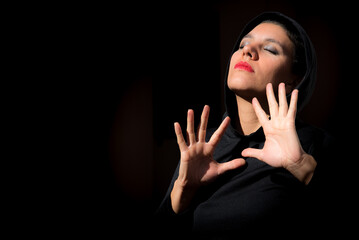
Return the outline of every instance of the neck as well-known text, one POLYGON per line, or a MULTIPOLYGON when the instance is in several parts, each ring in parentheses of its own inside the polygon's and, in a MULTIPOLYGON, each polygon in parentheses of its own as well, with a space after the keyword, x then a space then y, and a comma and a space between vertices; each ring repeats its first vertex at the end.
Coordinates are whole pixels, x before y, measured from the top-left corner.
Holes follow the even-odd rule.
POLYGON ((237 105, 238 113, 238 118, 236 122, 235 121, 237 131, 238 131, 245 135, 249 135, 254 132, 258 130, 261 126, 261 125, 253 108, 252 103, 252 102, 242 98, 238 96, 236 96, 237 105))

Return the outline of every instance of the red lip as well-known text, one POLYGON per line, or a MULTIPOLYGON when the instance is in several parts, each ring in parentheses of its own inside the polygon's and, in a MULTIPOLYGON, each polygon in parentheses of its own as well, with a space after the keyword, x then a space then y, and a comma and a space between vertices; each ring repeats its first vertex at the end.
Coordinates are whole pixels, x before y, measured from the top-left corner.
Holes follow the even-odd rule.
POLYGON ((242 61, 241 61, 235 65, 234 68, 235 69, 239 69, 244 70, 250 72, 254 72, 253 67, 252 69, 251 65, 246 62, 242 61))

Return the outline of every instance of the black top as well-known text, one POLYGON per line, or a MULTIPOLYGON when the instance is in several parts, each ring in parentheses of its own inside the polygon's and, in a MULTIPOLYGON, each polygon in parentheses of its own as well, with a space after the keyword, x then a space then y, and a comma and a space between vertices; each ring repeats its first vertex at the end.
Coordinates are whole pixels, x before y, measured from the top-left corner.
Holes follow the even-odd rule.
MULTIPOLYGON (((337 149, 335 141, 324 131, 297 121, 297 132, 304 151, 313 156, 318 164, 312 179, 307 186, 297 180, 293 175, 283 168, 274 168, 265 163, 254 158, 247 158, 245 167, 226 173, 210 185, 203 188, 197 194, 190 209, 181 214, 175 214, 171 206, 170 193, 178 174, 178 166, 175 172, 171 184, 165 197, 156 214, 159 226, 176 235, 180 234, 211 237, 230 237, 247 235, 284 236, 305 223, 302 230, 296 236, 315 232, 320 233, 324 231, 328 234, 328 227, 334 225, 337 220, 336 206, 337 202, 333 196, 338 196, 335 180, 331 175, 335 170, 329 169, 335 165, 329 162, 335 159, 333 149, 337 149)), ((257 132, 247 136, 239 136, 233 128, 229 127, 215 151, 214 157, 219 163, 241 157, 241 151, 248 147, 263 148, 265 138, 261 127, 257 132)))
MULTIPOLYGON (((338 149, 337 144, 331 136, 322 130, 297 120, 296 125, 297 131, 303 150, 314 157, 317 162, 317 166, 312 179, 307 186, 298 180, 289 172, 283 168, 275 168, 255 158, 245 158, 246 166, 225 173, 210 185, 201 188, 195 197, 190 208, 181 214, 175 214, 172 209, 170 195, 174 182, 177 178, 179 165, 176 170, 166 195, 156 213, 156 223, 155 232, 164 234, 165 238, 196 236, 203 236, 210 239, 221 239, 225 238, 238 239, 247 236, 268 236, 288 238, 295 236, 305 236, 317 233, 330 233, 334 228, 338 220, 335 205, 338 199, 332 196, 339 196, 336 180, 332 175, 335 168, 333 162, 337 157, 334 150, 338 149)), ((306 74, 296 88, 299 89, 298 111, 302 108, 309 100, 315 84, 316 72, 316 58, 313 46, 304 30, 293 20, 279 13, 264 13, 251 21, 244 29, 238 39, 233 51, 237 51, 240 39, 263 20, 274 20, 279 21, 288 27, 297 31, 301 37, 306 51, 306 74)), ((214 152, 214 159, 219 162, 225 162, 241 157, 242 150, 248 147, 262 149, 266 138, 261 128, 247 137, 242 135, 230 124, 214 152)), ((225 90, 226 116, 233 118, 238 116, 234 93, 230 91, 227 85, 227 74, 225 75, 225 90)), ((206 132, 208 141, 214 130, 206 132)))

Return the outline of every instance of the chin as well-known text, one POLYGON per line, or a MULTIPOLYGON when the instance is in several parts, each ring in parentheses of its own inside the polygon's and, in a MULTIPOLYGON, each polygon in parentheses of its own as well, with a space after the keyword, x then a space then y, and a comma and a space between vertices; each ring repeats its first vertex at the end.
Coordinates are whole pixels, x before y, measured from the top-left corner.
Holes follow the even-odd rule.
POLYGON ((238 96, 249 101, 252 101, 253 97, 261 97, 264 93, 265 95, 265 87, 258 86, 254 84, 254 80, 250 81, 243 79, 232 79, 227 82, 228 86, 228 88, 238 96))
POLYGON ((243 77, 238 77, 234 78, 230 78, 227 83, 230 90, 234 91, 234 92, 238 90, 239 91, 243 91, 253 89, 253 87, 255 87, 253 83, 254 83, 254 81, 249 79, 247 79, 243 77))

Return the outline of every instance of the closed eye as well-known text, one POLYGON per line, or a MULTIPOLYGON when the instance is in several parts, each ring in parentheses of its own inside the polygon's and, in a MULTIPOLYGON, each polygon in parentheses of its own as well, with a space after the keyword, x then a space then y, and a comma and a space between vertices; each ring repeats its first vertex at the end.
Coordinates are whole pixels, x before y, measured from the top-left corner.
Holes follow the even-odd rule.
POLYGON ((249 44, 249 43, 247 40, 246 42, 242 42, 239 47, 239 49, 243 49, 245 46, 249 44))
POLYGON ((266 46, 265 48, 264 46, 264 50, 265 50, 275 55, 279 54, 278 53, 278 52, 274 47, 270 46, 266 46))

